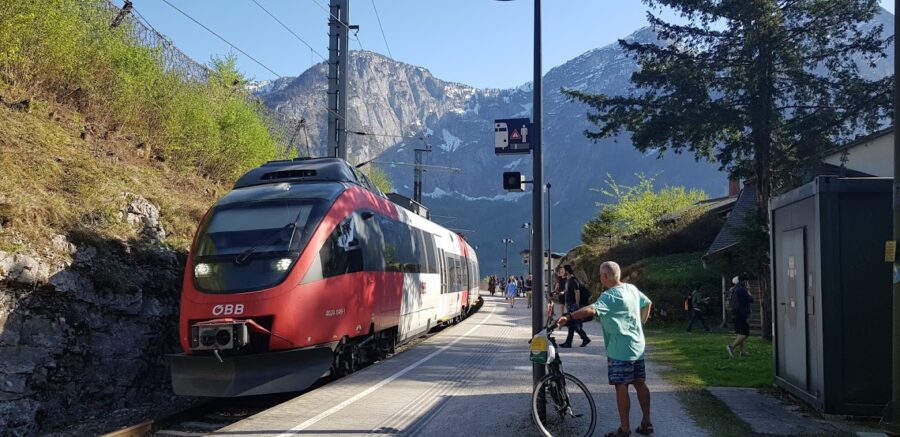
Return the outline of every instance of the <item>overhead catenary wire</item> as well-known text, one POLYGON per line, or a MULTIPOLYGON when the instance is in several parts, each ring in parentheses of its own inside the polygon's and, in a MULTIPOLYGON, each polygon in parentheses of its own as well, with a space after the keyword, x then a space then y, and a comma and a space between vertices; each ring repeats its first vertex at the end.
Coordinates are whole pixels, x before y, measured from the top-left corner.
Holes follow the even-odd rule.
POLYGON ((345 129, 346 132, 352 134, 362 136, 366 136, 387 137, 409 139, 425 141, 424 136, 405 135, 393 134, 374 133, 368 132, 345 129))
POLYGON ((267 66, 246 52, 230 42, 220 35, 195 19, 191 16, 171 3, 167 0, 161 0, 166 4, 177 11, 221 40, 231 47, 250 59, 263 68, 270 72, 277 77, 284 77, 267 66))
POLYGON ((290 28, 269 11, 264 7, 256 0, 250 0, 286 30, 293 35, 293 36, 321 58, 327 61, 327 58, 317 51, 308 43, 290 28))
POLYGON ((328 9, 316 0, 312 0, 316 5, 331 16, 338 23, 342 25, 349 30, 350 30, 350 26, 346 23, 343 22, 328 9))
POLYGON ((391 52, 390 47, 386 38, 384 30, 377 8, 375 4, 375 0, 371 0, 371 1, 375 14, 383 39, 389 56, 393 60, 394 58, 391 52))
MULTIPOLYGON (((245 51, 241 49, 193 17, 171 3, 167 0, 161 0, 166 4, 199 26, 251 60, 280 79, 287 76, 278 73, 245 51)), ((415 139, 424 141, 424 137, 416 136, 389 134, 350 130, 346 130, 347 133, 363 136, 390 137, 395 138, 415 139)), ((273 15, 260 5, 255 0, 251 0, 256 4, 280 24, 293 34, 298 39, 305 44, 315 53, 322 57, 322 55, 317 52, 298 36, 273 15)), ((324 105, 318 104, 329 113, 334 115, 346 123, 349 121, 339 113, 324 105)), ((316 0, 312 0, 321 7, 323 7, 316 0)), ((329 15, 333 16, 329 11, 329 15)))

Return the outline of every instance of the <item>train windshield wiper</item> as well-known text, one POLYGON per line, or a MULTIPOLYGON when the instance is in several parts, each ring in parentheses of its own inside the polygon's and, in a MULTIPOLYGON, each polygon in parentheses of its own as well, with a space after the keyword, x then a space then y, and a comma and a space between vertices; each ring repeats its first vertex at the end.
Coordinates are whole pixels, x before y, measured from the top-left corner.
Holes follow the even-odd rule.
POLYGON ((238 265, 243 265, 250 259, 252 255, 256 253, 259 247, 263 246, 267 246, 282 238, 283 232, 289 229, 293 230, 297 223, 296 221, 287 224, 281 228, 277 229, 264 243, 253 246, 244 251, 234 259, 234 263, 238 265))

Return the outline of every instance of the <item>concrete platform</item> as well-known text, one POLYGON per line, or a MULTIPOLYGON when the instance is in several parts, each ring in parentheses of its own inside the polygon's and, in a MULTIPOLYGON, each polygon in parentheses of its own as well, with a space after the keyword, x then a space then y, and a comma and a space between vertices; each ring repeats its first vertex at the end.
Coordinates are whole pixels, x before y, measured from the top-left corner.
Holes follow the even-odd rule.
MULTIPOLYGON (((270 436, 314 435, 364 436, 371 435, 435 435, 525 436, 538 435, 530 418, 531 370, 527 342, 531 337, 530 310, 526 309, 524 299, 519 299, 515 308, 511 308, 501 298, 486 296, 483 308, 461 324, 445 330, 410 350, 216 432, 211 435, 270 436)), ((606 366, 598 323, 585 325, 594 342, 585 348, 563 349, 564 369, 582 379, 591 389, 599 410, 597 436, 618 427, 612 386, 607 385, 606 366)), ((707 434, 688 419, 671 388, 658 376, 656 367, 648 362, 648 381, 652 394, 653 421, 656 429, 655 436, 698 436, 707 434)), ((641 416, 633 393, 632 423, 638 424, 641 416)), ((556 336, 558 342, 564 341, 565 331, 556 336)))
POLYGON ((799 406, 776 399, 756 389, 748 388, 711 387, 707 390, 724 403, 743 421, 750 425, 754 433, 765 435, 780 436, 803 435, 846 435, 873 436, 885 436, 885 433, 869 430, 857 425, 837 421, 831 422, 806 414, 799 406))

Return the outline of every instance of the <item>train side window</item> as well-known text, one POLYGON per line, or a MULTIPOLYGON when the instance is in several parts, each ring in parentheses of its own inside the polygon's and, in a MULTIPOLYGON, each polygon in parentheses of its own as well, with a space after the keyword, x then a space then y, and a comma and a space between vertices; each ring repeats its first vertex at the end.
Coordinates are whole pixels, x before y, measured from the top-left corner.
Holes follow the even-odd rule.
POLYGON ((449 270, 448 275, 450 279, 450 283, 448 288, 448 292, 457 292, 461 290, 462 270, 460 265, 459 260, 455 255, 448 255, 447 258, 447 265, 449 266, 449 270))
POLYGON ((385 249, 386 245, 385 236, 380 225, 380 220, 375 216, 368 219, 362 219, 362 224, 357 228, 360 230, 364 256, 363 254, 364 270, 371 272, 379 272, 385 270, 385 249))
POLYGON ((439 269, 435 253, 435 246, 434 235, 427 232, 423 232, 424 246, 425 264, 427 267, 425 270, 426 273, 439 273, 439 269))
POLYGON ((328 238, 319 253, 322 266, 322 275, 326 278, 363 271, 363 254, 362 245, 356 231, 356 221, 353 214, 341 221, 328 238))
POLYGON ((384 260, 385 266, 384 270, 390 272, 398 272, 402 271, 402 267, 400 255, 400 238, 398 234, 397 223, 385 217, 379 217, 379 224, 384 236, 384 260))

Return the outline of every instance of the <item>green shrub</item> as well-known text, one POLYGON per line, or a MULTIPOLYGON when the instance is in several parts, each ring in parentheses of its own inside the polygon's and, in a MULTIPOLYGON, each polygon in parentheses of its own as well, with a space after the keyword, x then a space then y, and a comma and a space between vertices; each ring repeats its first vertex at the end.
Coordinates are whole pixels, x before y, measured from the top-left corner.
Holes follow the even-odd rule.
POLYGON ((276 141, 270 133, 271 122, 241 88, 244 78, 236 68, 234 57, 214 58, 210 64, 210 79, 204 83, 198 83, 166 69, 166 62, 159 48, 145 46, 135 39, 131 22, 127 20, 113 30, 109 27, 117 11, 109 8, 104 0, 0 0, 0 72, 5 81, 15 83, 36 93, 49 94, 60 102, 74 105, 99 132, 127 132, 148 145, 174 168, 220 180, 232 179, 248 169, 276 156, 276 141))
POLYGON ((612 203, 597 203, 601 208, 597 217, 587 222, 582 230, 582 241, 588 244, 597 244, 604 238, 625 237, 657 231, 660 227, 660 220, 667 214, 679 211, 706 199, 707 195, 701 190, 688 190, 683 187, 665 187, 657 191, 654 190, 654 177, 647 177, 637 173, 638 183, 632 186, 618 184, 611 175, 607 175, 606 188, 594 189, 612 199, 612 203))
POLYGON ((720 303, 721 278, 716 272, 704 268, 701 261, 702 252, 693 252, 647 258, 623 269, 623 276, 625 281, 636 284, 654 303, 654 313, 660 318, 680 320, 684 318, 683 303, 685 297, 695 285, 700 285, 703 295, 711 298, 710 307, 717 308, 720 303))
POLYGON ((380 168, 370 163, 365 169, 366 175, 375 186, 384 193, 389 193, 393 191, 393 185, 387 172, 380 168))

